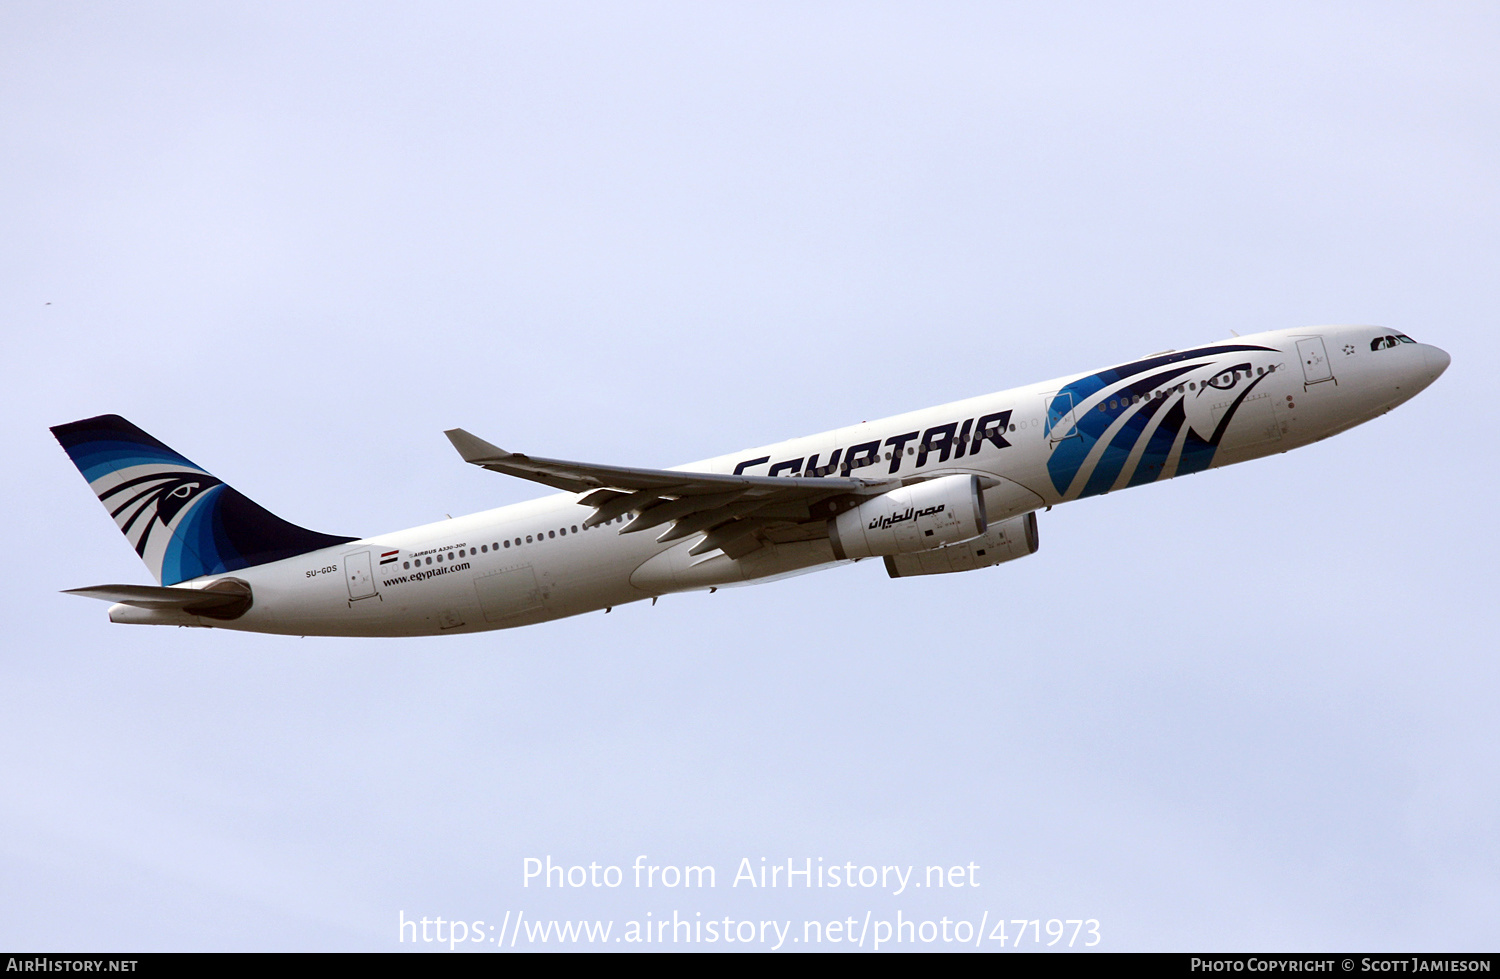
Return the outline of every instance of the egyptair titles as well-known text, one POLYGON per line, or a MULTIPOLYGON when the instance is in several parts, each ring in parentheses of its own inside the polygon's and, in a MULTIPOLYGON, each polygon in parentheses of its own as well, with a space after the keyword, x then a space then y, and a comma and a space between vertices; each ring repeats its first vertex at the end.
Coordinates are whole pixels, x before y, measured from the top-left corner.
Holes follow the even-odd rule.
POLYGON ((962 421, 955 421, 886 438, 883 442, 878 439, 832 450, 826 463, 820 464, 821 453, 772 462, 769 455, 742 461, 735 466, 734 474, 739 475, 751 468, 769 464, 768 476, 821 477, 836 473, 845 477, 857 470, 882 463, 882 449, 889 446, 887 474, 897 474, 915 450, 914 468, 922 468, 934 454, 940 463, 977 455, 988 443, 1001 450, 1012 445, 1005 437, 1012 411, 1005 410, 962 421))

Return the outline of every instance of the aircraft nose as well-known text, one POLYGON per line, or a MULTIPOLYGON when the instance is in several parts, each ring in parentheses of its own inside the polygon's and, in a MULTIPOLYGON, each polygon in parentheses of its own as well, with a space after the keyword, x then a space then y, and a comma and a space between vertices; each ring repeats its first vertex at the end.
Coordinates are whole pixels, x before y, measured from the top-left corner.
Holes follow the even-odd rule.
POLYGON ((1426 345, 1424 350, 1426 363, 1428 368, 1431 380, 1435 380, 1446 371, 1451 362, 1451 356, 1443 350, 1434 346, 1426 345))

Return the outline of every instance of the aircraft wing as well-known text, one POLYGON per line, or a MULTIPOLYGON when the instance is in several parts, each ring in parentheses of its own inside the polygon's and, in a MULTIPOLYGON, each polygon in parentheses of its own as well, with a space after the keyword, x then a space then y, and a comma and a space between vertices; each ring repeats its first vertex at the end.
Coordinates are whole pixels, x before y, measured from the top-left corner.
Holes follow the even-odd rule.
POLYGON ((717 548, 734 558, 759 548, 761 532, 773 538, 802 539, 825 536, 824 520, 866 498, 899 486, 901 479, 774 477, 621 467, 543 458, 509 452, 458 428, 445 433, 465 461, 489 470, 542 483, 561 490, 588 494, 579 502, 596 510, 583 524, 592 528, 630 512, 637 514, 620 533, 638 532, 670 522, 674 525, 657 540, 665 542, 703 533, 707 536, 690 551, 698 555, 717 548))

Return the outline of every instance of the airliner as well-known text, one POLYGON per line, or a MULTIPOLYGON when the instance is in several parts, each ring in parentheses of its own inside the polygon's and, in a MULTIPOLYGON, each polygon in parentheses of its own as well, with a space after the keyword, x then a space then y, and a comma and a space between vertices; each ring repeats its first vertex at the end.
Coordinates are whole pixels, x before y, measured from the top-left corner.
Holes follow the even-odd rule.
POLYGON ((1249 335, 1190 349, 1162 351, 1115 366, 763 446, 665 470, 574 462, 507 451, 457 427, 445 433, 464 462, 560 491, 535 500, 386 534, 358 538, 313 532, 277 517, 120 416, 102 415, 50 429, 159 584, 106 584, 66 592, 112 602, 108 615, 116 623, 209 627, 286 635, 389 637, 468 633, 528 625, 672 594, 769 579, 879 557, 892 578, 974 571, 1026 557, 1039 549, 1037 513, 1065 503, 1287 451, 1329 437, 1387 412, 1432 384, 1451 362, 1447 352, 1396 332, 1368 326, 1324 326, 1249 335))

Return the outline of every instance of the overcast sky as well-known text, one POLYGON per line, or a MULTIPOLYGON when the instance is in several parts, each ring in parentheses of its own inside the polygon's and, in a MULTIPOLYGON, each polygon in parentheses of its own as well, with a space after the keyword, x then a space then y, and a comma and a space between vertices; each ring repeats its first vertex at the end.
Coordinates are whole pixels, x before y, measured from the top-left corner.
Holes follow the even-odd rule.
POLYGON ((0 948, 35 950, 398 950, 398 914, 498 922, 508 913, 624 921, 667 915, 740 918, 1098 919, 1106 950, 1493 950, 1500 934, 1500 796, 1493 427, 1500 258, 1500 9, 1491 4, 76 4, 22 1, 0 6, 0 279, 11 584, 0 593, 0 948), (441 432, 456 425, 518 452, 660 467, 1257 330, 1348 322, 1382 324, 1450 351, 1452 369, 1392 415, 1297 452, 1042 513, 1036 556, 976 573, 890 581, 878 562, 504 632, 406 640, 301 639, 109 624, 104 607, 59 589, 151 580, 46 428, 107 411, 125 416, 286 519, 329 533, 369 535, 535 497, 538 487, 462 464, 441 432), (978 889, 761 891, 729 886, 741 858, 865 865, 977 865, 978 889), (715 866, 715 890, 523 888, 524 858, 628 867, 642 853, 654 864, 715 866))

